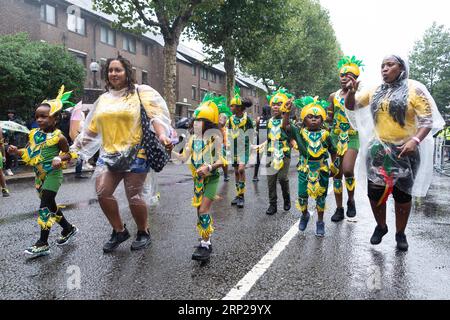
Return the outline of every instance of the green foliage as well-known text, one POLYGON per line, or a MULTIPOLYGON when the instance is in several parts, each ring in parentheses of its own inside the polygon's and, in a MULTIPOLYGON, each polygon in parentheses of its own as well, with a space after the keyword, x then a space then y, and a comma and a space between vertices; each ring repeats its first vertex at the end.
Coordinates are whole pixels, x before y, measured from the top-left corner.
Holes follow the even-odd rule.
POLYGON ((320 6, 319 2, 312 0, 289 0, 284 2, 290 15, 285 21, 285 30, 272 39, 271 43, 263 48, 262 53, 251 62, 244 65, 246 71, 262 79, 266 84, 269 80, 273 80, 276 87, 282 86, 287 88, 298 96, 308 94, 312 95, 327 96, 336 89, 338 83, 338 76, 337 63, 341 55, 340 48, 329 20, 328 12, 320 6))
POLYGON ((414 47, 409 56, 410 68, 410 78, 422 82, 430 92, 435 100, 438 107, 442 113, 450 113, 445 107, 450 105, 450 30, 443 25, 438 25, 434 22, 431 27, 425 31, 423 39, 416 42, 414 47))
POLYGON ((73 90, 76 99, 81 99, 83 92, 83 85, 85 77, 85 69, 61 46, 52 45, 41 42, 33 42, 29 40, 28 35, 24 33, 14 35, 0 36, 0 55, 2 59, 0 66, 0 108, 2 113, 9 109, 15 109, 19 116, 27 120, 33 112, 37 104, 48 98, 55 98, 61 85, 64 84, 68 90, 73 90))
POLYGON ((191 34, 194 34, 196 39, 205 45, 204 51, 211 57, 209 61, 214 63, 223 62, 227 73, 227 97, 231 98, 233 95, 235 66, 236 60, 240 64, 244 64, 248 62, 255 62, 259 54, 263 49, 273 38, 275 34, 282 32, 283 21, 285 20, 288 14, 283 0, 222 0, 219 5, 211 6, 208 9, 201 12, 192 19, 191 30, 191 34))

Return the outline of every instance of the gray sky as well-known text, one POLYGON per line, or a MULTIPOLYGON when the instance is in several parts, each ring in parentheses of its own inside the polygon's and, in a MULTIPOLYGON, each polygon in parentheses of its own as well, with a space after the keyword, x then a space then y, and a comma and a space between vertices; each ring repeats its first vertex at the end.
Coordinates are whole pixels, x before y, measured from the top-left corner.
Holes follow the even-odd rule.
POLYGON ((333 27, 344 54, 349 55, 354 55, 359 59, 363 60, 366 66, 360 77, 361 82, 368 86, 376 85, 381 82, 380 67, 383 57, 389 54, 397 54, 407 59, 409 53, 412 49, 415 41, 421 40, 426 29, 432 25, 433 21, 450 27, 450 1, 444 0, 319 0, 322 6, 328 9, 333 27))

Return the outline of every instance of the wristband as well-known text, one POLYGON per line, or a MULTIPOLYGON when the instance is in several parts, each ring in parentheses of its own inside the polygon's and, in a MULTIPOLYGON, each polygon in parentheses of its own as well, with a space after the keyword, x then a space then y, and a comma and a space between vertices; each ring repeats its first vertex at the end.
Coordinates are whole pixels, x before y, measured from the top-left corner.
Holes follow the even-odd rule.
POLYGON ((208 167, 208 171, 211 172, 212 170, 212 166, 213 165, 209 164, 206 166, 208 167))
POLYGON ((410 139, 414 140, 417 144, 418 145, 419 145, 421 141, 418 137, 415 136, 410 139))
POLYGON ((59 162, 62 162, 62 159, 58 156, 57 156, 52 159, 54 160, 59 160, 59 162))

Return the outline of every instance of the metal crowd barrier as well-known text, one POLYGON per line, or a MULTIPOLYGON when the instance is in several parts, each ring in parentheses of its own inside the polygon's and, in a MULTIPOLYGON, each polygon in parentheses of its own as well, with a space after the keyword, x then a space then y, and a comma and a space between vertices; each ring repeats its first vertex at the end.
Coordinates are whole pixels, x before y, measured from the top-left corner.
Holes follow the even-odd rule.
POLYGON ((450 176, 450 145, 446 145, 444 139, 440 137, 437 137, 435 141, 434 163, 434 167, 435 171, 441 174, 448 176, 450 176))

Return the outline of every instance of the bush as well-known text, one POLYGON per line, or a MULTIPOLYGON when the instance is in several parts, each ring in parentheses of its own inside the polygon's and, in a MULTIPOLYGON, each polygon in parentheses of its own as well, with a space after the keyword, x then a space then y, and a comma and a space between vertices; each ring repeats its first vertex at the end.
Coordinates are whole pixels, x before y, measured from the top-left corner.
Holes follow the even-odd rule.
POLYGON ((1 59, 0 66, 0 109, 4 116, 7 109, 14 109, 21 118, 28 120, 38 104, 45 99, 56 97, 58 90, 63 83, 67 90, 74 90, 73 102, 83 96, 83 85, 86 74, 84 68, 76 61, 74 57, 61 46, 35 41, 30 41, 27 33, 20 33, 15 35, 0 36, 0 55, 1 59))

